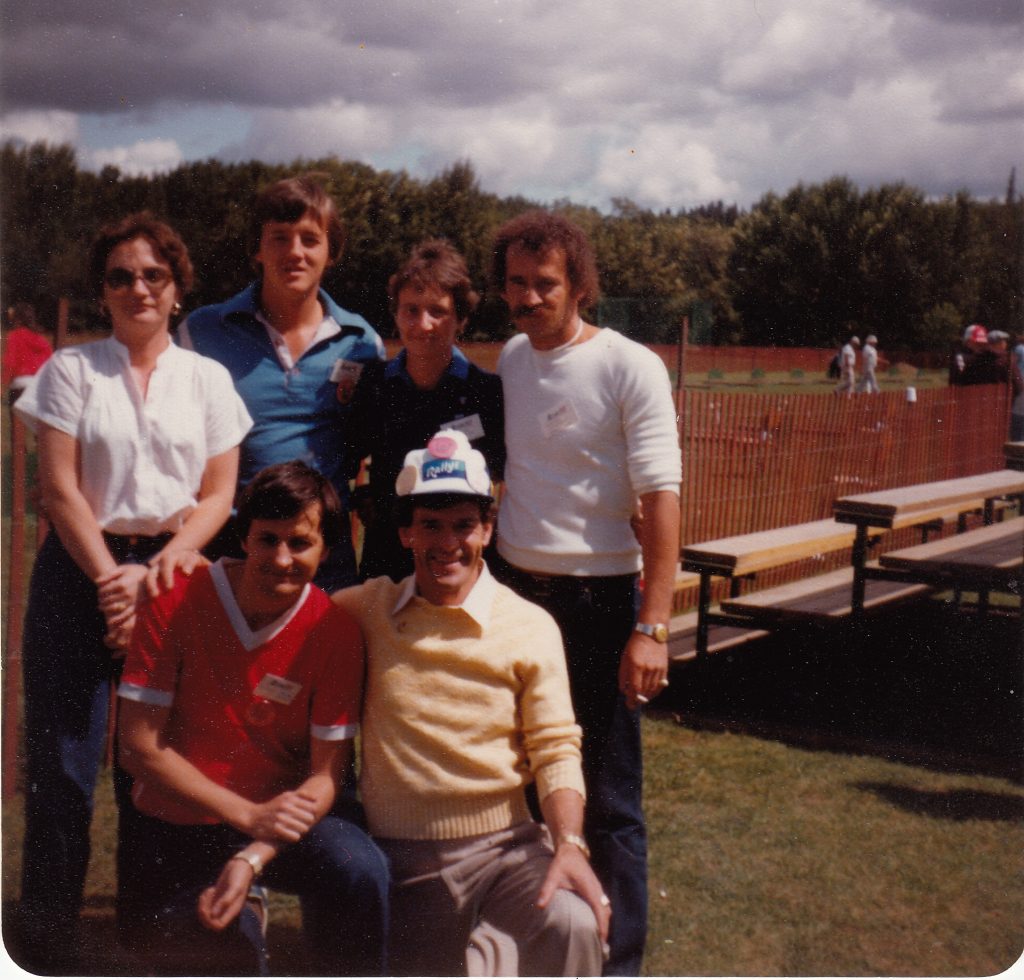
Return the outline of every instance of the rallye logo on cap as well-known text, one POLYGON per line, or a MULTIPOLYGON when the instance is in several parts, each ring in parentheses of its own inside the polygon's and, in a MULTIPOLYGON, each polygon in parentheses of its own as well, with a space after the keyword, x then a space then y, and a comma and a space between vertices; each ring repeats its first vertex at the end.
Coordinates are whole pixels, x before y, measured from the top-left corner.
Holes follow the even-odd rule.
POLYGON ((461 460, 455 460, 447 458, 441 458, 425 461, 422 468, 422 477, 424 481, 428 481, 438 479, 453 478, 466 480, 467 476, 465 462, 461 460))

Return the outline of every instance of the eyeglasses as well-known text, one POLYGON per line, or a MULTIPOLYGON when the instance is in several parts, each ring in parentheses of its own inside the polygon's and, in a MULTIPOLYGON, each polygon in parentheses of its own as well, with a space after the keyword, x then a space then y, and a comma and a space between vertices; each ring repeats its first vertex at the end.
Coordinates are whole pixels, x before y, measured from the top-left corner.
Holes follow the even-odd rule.
POLYGON ((154 291, 161 290, 173 278, 170 270, 160 267, 147 267, 138 272, 119 267, 108 270, 104 277, 104 281, 107 287, 115 291, 119 291, 132 288, 137 278, 141 279, 145 285, 154 291))

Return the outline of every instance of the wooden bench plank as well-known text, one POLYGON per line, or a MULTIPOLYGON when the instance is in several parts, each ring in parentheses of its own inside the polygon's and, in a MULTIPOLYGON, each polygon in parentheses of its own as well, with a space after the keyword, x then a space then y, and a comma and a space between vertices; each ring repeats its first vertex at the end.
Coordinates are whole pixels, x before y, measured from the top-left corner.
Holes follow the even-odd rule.
POLYGON ((830 518, 817 521, 729 537, 682 547, 683 567, 698 572, 705 569, 721 575, 740 576, 802 559, 852 546, 855 534, 854 528, 830 518))
MULTIPOLYGON (((852 611, 851 599, 854 570, 849 567, 732 599, 724 600, 721 605, 724 612, 748 617, 758 624, 772 624, 802 619, 828 621, 849 616, 852 611)), ((915 598, 930 591, 929 586, 915 583, 869 580, 866 585, 865 610, 915 598)))
POLYGON ((991 587, 1010 582, 1024 569, 1024 516, 1009 521, 980 528, 952 537, 895 551, 879 557, 881 567, 904 571, 910 576, 919 576, 931 581, 948 580, 960 587, 991 587))
POLYGON ((861 523, 870 520, 871 526, 890 527, 893 518, 965 505, 969 501, 1024 493, 1024 472, 1006 469, 973 476, 855 495, 837 500, 834 505, 834 513, 837 520, 846 523, 861 523))
MULTIPOLYGON (((672 618, 670 623, 669 658, 671 663, 685 662, 697 658, 696 635, 698 619, 698 612, 694 610, 672 618)), ((736 648, 757 639, 768 635, 766 630, 714 624, 709 627, 709 637, 708 654, 736 648)))

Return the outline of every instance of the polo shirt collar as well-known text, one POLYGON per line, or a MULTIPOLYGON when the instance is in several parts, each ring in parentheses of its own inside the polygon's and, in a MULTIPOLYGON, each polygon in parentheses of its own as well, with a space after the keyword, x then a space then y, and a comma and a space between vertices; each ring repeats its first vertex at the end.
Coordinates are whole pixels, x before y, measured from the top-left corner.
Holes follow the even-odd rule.
MULTIPOLYGON (((489 625, 497 584, 484 561, 482 562, 480 575, 466 599, 460 606, 444 608, 460 608, 484 630, 489 625)), ((418 597, 414 573, 401 582, 399 592, 391 615, 397 614, 414 599, 418 597)))
MULTIPOLYGON (((469 360, 458 347, 453 346, 451 359, 443 375, 450 376, 463 381, 467 378, 469 369, 469 360)), ((395 357, 386 364, 384 372, 386 378, 400 377, 412 384, 406 365, 407 359, 407 351, 403 348, 395 357)))
MULTIPOLYGON (((261 280, 257 280, 225 303, 223 307, 225 317, 236 316, 247 316, 255 318, 260 311, 260 300, 261 280)), ((340 327, 365 334, 365 322, 361 317, 346 310, 338 305, 322 287, 318 291, 318 298, 325 312, 325 316, 332 318, 340 327)))

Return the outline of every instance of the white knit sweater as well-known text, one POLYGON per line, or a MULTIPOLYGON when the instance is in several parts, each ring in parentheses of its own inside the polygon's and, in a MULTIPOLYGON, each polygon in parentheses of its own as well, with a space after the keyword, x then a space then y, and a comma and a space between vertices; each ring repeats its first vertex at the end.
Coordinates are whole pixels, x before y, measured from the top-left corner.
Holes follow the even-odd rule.
POLYGON ((585 576, 629 574, 641 570, 641 551, 629 523, 638 496, 662 489, 679 493, 681 461, 672 393, 666 369, 657 354, 606 327, 585 343, 554 352, 536 351, 525 335, 516 336, 505 345, 498 366, 504 389, 507 446, 506 485, 498 521, 499 553, 514 566, 542 573, 585 576))

